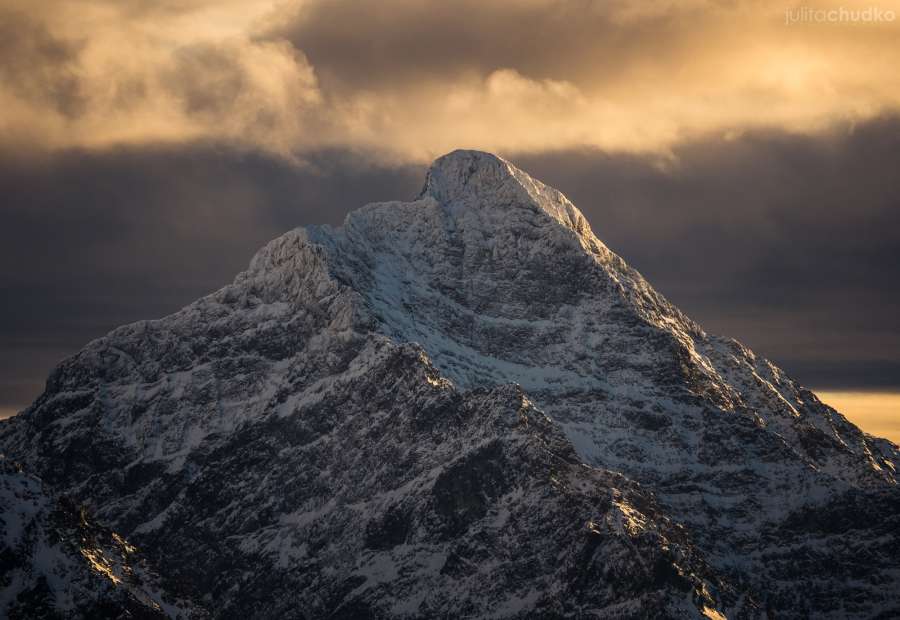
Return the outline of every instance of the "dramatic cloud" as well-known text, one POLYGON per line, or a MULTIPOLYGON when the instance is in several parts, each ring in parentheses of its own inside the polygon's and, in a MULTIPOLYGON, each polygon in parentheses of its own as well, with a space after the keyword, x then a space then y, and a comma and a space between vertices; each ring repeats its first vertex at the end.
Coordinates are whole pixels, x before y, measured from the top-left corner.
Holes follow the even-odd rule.
MULTIPOLYGON (((43 3, 7 8, 0 16, 2 84, 0 88, 0 105, 5 110, 0 124, 6 144, 52 149, 109 147, 114 145, 196 141, 209 138, 249 145, 288 156, 302 141, 302 135, 322 104, 313 71, 301 52, 284 41, 250 40, 245 32, 215 14, 213 5, 199 3, 181 11, 155 10, 125 3, 85 1, 43 3)), ((242 11, 252 13, 253 3, 224 3, 225 16, 232 20, 242 11)))
MULTIPOLYGON (((509 152, 585 147, 619 151, 666 153, 685 141, 767 127, 801 133, 820 131, 837 122, 862 121, 896 110, 900 104, 900 45, 900 0, 879 2, 880 21, 787 22, 784 2, 643 1, 473 0, 439 3, 418 0, 253 2, 117 3, 110 0, 57 0, 48 4, 14 0, 3 16, 3 131, 23 144, 62 148, 215 139, 293 157, 322 148, 364 148, 396 160, 423 161, 460 145, 509 152)), ((869 7, 867 2, 840 2, 844 10, 869 7)))

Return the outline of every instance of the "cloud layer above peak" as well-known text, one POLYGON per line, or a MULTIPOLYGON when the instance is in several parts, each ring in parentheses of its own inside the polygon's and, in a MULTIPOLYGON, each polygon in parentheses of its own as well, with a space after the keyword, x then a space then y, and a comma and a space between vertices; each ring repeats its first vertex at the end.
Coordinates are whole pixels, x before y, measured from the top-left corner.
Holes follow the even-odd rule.
POLYGON ((606 2, 548 0, 427 2, 421 0, 237 1, 150 2, 99 0, 54 0, 44 3, 10 0, 0 12, 0 137, 5 143, 49 150, 169 143, 224 142, 289 157, 324 148, 347 148, 378 152, 396 161, 423 161, 460 146, 503 152, 529 152, 586 146, 615 151, 668 154, 678 144, 707 135, 733 135, 760 127, 808 134, 839 123, 865 121, 900 109, 899 20, 884 17, 900 14, 899 1, 880 2, 881 21, 790 21, 784 2, 640 2, 633 0, 606 2))

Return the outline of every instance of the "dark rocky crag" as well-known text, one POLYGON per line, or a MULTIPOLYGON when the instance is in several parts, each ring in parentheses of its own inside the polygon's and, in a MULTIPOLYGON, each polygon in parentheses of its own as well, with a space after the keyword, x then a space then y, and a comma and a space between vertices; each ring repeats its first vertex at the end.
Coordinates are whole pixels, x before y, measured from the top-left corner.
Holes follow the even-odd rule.
POLYGON ((126 617, 142 620, 158 620, 171 617, 186 618, 206 618, 205 612, 184 599, 163 591, 159 579, 138 550, 116 533, 95 523, 83 509, 67 498, 53 499, 37 478, 27 475, 14 463, 0 457, 0 533, 3 543, 0 553, 0 606, 4 618, 15 620, 70 618, 114 619, 126 617))
POLYGON ((164 319, 121 327, 61 364, 48 380, 46 391, 26 412, 0 425, 0 450, 143 550, 168 591, 184 593, 214 617, 378 618, 493 617, 889 617, 900 614, 898 447, 863 433, 774 366, 734 341, 709 335, 669 303, 596 238, 582 215, 565 197, 491 154, 459 150, 435 162, 415 202, 371 204, 351 214, 341 228, 313 227, 291 231, 263 248, 233 284, 164 319))

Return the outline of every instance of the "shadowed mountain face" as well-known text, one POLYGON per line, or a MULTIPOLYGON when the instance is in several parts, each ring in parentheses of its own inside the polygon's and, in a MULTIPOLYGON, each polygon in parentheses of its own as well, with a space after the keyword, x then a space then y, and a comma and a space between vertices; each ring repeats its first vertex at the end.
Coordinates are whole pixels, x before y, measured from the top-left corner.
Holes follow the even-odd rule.
POLYGON ((98 619, 133 618, 154 620, 177 616, 199 618, 207 617, 203 610, 160 590, 158 578, 137 549, 116 533, 95 523, 69 498, 54 499, 37 478, 26 474, 15 464, 0 456, 0 534, 3 546, 0 552, 0 607, 3 617, 13 619, 85 617, 98 619))
POLYGON ((182 588, 217 617, 723 617, 867 617, 900 613, 898 535, 897 446, 864 434, 771 364, 734 341, 707 335, 598 240, 581 214, 564 196, 489 153, 458 151, 436 160, 416 201, 371 204, 350 214, 341 228, 313 227, 289 232, 263 248, 233 284, 166 318, 121 327, 58 366, 32 408, 0 426, 0 445, 5 453, 143 548, 169 588, 182 588))

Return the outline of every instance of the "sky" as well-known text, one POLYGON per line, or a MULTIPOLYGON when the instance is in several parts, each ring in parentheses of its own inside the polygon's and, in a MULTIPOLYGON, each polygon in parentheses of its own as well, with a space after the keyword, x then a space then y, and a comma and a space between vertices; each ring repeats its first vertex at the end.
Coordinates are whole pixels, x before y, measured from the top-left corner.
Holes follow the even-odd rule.
POLYGON ((831 393, 900 392, 900 71, 900 0, 828 3, 708 1, 410 0, 183 0, 5 0, 0 6, 0 288, 0 415, 25 407, 40 391, 55 362, 121 323, 164 315, 230 281, 265 241, 299 224, 340 222, 348 211, 371 201, 414 197, 430 160, 457 147, 494 151, 567 194, 589 219, 596 234, 709 331, 736 337, 808 385, 831 393))

